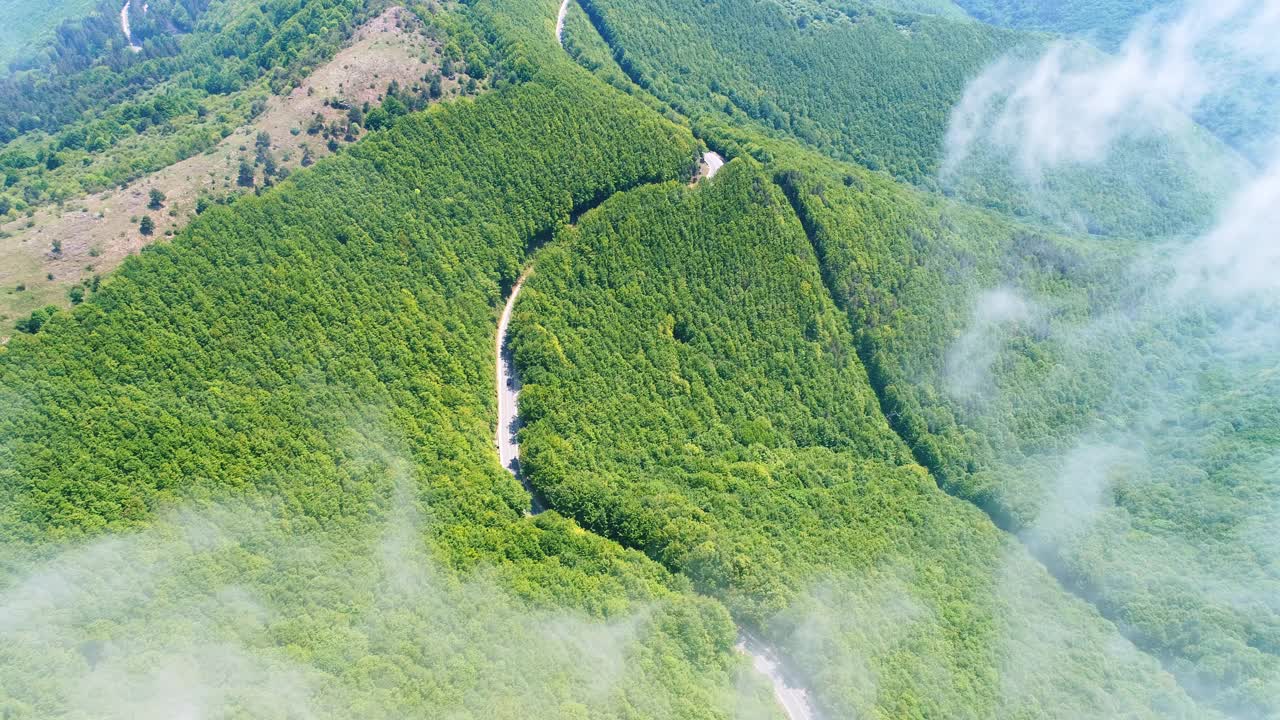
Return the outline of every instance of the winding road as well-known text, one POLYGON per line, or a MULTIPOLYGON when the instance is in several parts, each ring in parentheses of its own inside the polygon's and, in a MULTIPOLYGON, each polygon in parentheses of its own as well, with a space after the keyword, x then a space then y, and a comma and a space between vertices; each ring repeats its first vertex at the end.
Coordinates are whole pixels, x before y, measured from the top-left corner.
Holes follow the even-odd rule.
POLYGON ((132 0, 127 0, 120 11, 120 22, 123 33, 126 38, 130 50, 136 53, 141 51, 143 48, 133 43, 129 18, 129 12, 132 0))
MULTIPOLYGON (((520 468, 518 433, 519 427, 518 400, 521 384, 514 367, 512 354, 509 344, 509 330, 514 306, 525 283, 532 272, 531 268, 524 271, 513 286, 500 315, 495 343, 495 378, 498 412, 495 444, 501 465, 515 476, 530 494, 530 507, 525 514, 536 515, 545 510, 537 495, 522 474, 520 468)), ((746 631, 741 631, 735 649, 750 659, 755 670, 770 682, 777 703, 789 720, 817 720, 819 716, 813 708, 807 690, 788 683, 781 661, 771 648, 746 631)), ((706 178, 713 175, 720 165, 703 160, 710 167, 704 168, 706 178)))
POLYGON ((782 666, 772 649, 747 632, 741 631, 736 649, 750 658, 754 669, 769 680, 772 685, 775 698, 789 720, 817 720, 817 715, 812 706, 807 690, 789 684, 784 675, 782 666))
MULTIPOLYGON (((521 384, 515 371, 509 341, 509 328, 514 306, 525 283, 533 269, 526 268, 513 286, 500 315, 495 342, 495 377, 498 411, 495 445, 501 465, 514 475, 530 493, 531 505, 526 514, 536 515, 545 509, 520 470, 518 434, 519 427, 518 400, 521 384)), ((818 720, 807 691, 788 682, 781 662, 772 648, 741 629, 735 649, 750 659, 754 669, 770 682, 777 703, 789 720, 818 720)), ((725 162, 716 152, 707 152, 702 157, 696 181, 713 177, 725 162)), ((556 38, 563 48, 563 31, 570 0, 562 0, 556 24, 556 38)))

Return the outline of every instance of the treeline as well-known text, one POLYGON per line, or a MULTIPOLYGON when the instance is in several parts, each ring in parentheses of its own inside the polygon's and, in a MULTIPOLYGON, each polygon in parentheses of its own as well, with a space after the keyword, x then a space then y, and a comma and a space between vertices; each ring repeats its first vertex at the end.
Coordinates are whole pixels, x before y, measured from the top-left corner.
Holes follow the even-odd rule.
POLYGON ((700 590, 724 600, 737 617, 778 644, 829 717, 1202 717, 1154 660, 1130 648, 1085 605, 1067 596, 1019 547, 972 507, 941 492, 886 421, 855 348, 847 317, 833 305, 801 222, 768 172, 748 159, 735 161, 696 189, 674 184, 626 192, 588 213, 541 252, 512 320, 515 360, 522 373, 522 463, 528 478, 551 506, 688 576, 700 590), (1098 685, 1082 693, 1083 677, 1098 685), (1070 646, 1051 639, 1070 634, 1070 646))
MULTIPOLYGON (((83 304, 0 349, 0 583, 6 603, 20 596, 32 565, 109 532, 108 553, 140 543, 144 550, 107 565, 128 574, 152 552, 183 557, 177 575, 132 601, 128 584, 98 578, 102 603, 75 610, 70 599, 13 633, 1 656, 6 714, 45 718, 72 710, 83 685, 61 681, 95 667, 125 671, 112 693, 162 670, 172 643, 202 647, 239 648, 240 667, 292 668, 332 698, 344 688, 355 696, 316 709, 323 716, 397 717, 465 712, 467 717, 771 717, 770 699, 733 653, 734 629, 721 605, 692 596, 687 582, 553 514, 525 520, 526 495, 492 452, 494 308, 522 265, 528 244, 597 199, 639 183, 688 177, 696 150, 691 136, 575 70, 401 118, 393 127, 255 197, 207 210, 174 240, 133 258, 83 304), (164 519, 176 506, 200 516, 240 504, 264 510, 234 515, 230 546, 201 544, 193 555, 164 519), (399 602, 399 581, 418 587, 412 568, 378 554, 390 543, 411 555, 427 549, 445 574, 399 602), (510 643, 539 638, 567 643, 535 684, 509 674, 537 670, 541 645, 500 650, 510 643), (192 613, 186 603, 228 595, 260 601, 267 615, 225 615, 222 601, 192 613), (483 570, 499 589, 469 597, 456 576, 483 570), (385 519, 420 507, 421 523, 387 540, 385 519), (52 651, 28 640, 46 623, 60 624, 52 651), (550 625, 545 633, 508 608, 497 591, 550 625), (580 639, 561 611, 590 624, 580 639), (526 692, 554 702, 528 708, 526 692), (127 618, 110 614, 118 601, 128 604, 127 618), (440 613, 459 602, 469 614, 440 613), (248 520, 265 515, 266 532, 248 520)), ((226 694, 205 696, 212 717, 257 705, 226 694)), ((55 573, 78 558, 76 549, 39 570, 55 573)), ((245 684, 255 689, 280 676, 264 669, 245 684)), ((300 705, 288 705, 255 716, 290 716, 300 705)))

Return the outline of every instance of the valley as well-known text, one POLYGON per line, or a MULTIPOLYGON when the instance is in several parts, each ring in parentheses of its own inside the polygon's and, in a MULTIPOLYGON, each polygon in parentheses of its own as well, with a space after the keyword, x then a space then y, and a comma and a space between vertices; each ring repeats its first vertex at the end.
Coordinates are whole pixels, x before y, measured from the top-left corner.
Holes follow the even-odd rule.
POLYGON ((1096 2, 1056 9, 1021 2, 762 0, 487 0, 396 4, 374 0, 151 0, 72 15, 0 84, 0 637, 0 716, 17 720, 90 717, 810 720, 814 718, 1230 720, 1271 717, 1280 709, 1280 629, 1277 576, 1280 341, 1271 226, 1280 175, 1241 138, 1265 138, 1265 86, 1269 0, 1212 8, 1096 2), (1150 67, 1175 68, 1157 85, 1136 81, 1150 67))

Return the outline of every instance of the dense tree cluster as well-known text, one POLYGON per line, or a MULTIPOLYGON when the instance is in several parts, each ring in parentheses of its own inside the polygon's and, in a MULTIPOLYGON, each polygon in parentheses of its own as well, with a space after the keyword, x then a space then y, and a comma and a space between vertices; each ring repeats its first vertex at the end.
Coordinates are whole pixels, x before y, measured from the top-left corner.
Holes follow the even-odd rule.
POLYGON ((1116 631, 1066 595, 1024 552, 969 505, 942 493, 888 426, 855 349, 847 320, 833 305, 801 222, 764 169, 738 159, 698 189, 672 185, 629 191, 589 213, 539 255, 513 320, 515 359, 522 372, 522 460, 529 479, 550 505, 583 525, 645 552, 728 604, 738 617, 781 644, 831 717, 1079 717, 1121 712, 1136 717, 1196 717, 1199 712, 1152 660, 1132 651, 1109 657, 1116 631), (1104 666, 1109 692, 1091 697, 1053 689, 1104 666), (1077 638, 1070 652, 1036 639, 1035 633, 1069 632, 1077 638), (1025 666, 1017 692, 992 680, 1014 666, 1025 666))
MULTIPOLYGON (((567 74, 409 116, 335 159, 227 207, 212 206, 175 240, 132 259, 92 298, 0 348, 0 530, 5 592, 21 592, 24 567, 103 532, 125 533, 150 553, 189 555, 192 549, 147 534, 175 505, 215 515, 226 504, 244 503, 266 514, 267 537, 241 527, 231 555, 196 551, 176 577, 180 595, 156 588, 122 619, 72 624, 53 653, 21 633, 0 652, 6 715, 41 718, 68 711, 72 691, 49 682, 141 643, 152 660, 163 663, 165 643, 188 635, 157 628, 181 620, 184 598, 218 591, 224 572, 273 607, 273 620, 261 627, 227 619, 218 632, 250 633, 253 663, 296 663, 330 692, 351 688, 356 704, 323 707, 325 716, 430 714, 465 708, 470 717, 727 717, 737 709, 769 716, 767 693, 735 691, 734 630, 723 607, 691 595, 687 581, 554 515, 525 520, 523 491, 491 453, 493 308, 522 265, 526 246, 583 207, 634 184, 689 176, 695 149, 690 135, 572 69, 567 74), (444 573, 489 567, 511 602, 625 623, 638 612, 637 647, 614 661, 617 676, 605 681, 602 667, 572 667, 529 682, 504 674, 548 660, 537 645, 488 659, 470 655, 539 632, 492 594, 467 600, 442 578, 444 597, 393 604, 341 584, 363 576, 377 588, 379 525, 390 511, 419 505, 423 530, 408 534, 408 548, 429 548, 444 573), (293 565, 302 556, 292 543, 334 548, 342 562, 293 565), (473 621, 422 618, 440 603, 479 607, 473 621), (401 641, 434 636, 428 649, 413 651, 401 641), (528 708, 528 691, 557 701, 528 708), (382 695, 393 668, 396 695, 382 695), (449 657, 447 673, 436 666, 441 651, 449 657), (485 672, 505 673, 477 687, 485 672)), ((74 612, 109 613, 111 590, 86 610, 63 605, 49 623, 74 612)), ((290 707, 257 716, 287 716, 290 707)))
POLYGON ((692 118, 726 117, 738 125, 749 121, 773 135, 796 138, 821 151, 929 189, 944 190, 970 202, 1015 216, 1100 235, 1168 234, 1198 227, 1236 180, 1242 165, 1234 153, 1203 131, 1169 139, 1144 138, 1118 143, 1113 160, 1099 167, 1054 169, 1030 185, 1012 149, 983 145, 951 174, 938 179, 950 117, 968 82, 990 63, 1008 52, 1034 52, 1047 38, 943 17, 896 12, 862 4, 794 2, 783 5, 767 0, 727 0, 719 4, 686 0, 584 0, 583 5, 629 78, 692 118))

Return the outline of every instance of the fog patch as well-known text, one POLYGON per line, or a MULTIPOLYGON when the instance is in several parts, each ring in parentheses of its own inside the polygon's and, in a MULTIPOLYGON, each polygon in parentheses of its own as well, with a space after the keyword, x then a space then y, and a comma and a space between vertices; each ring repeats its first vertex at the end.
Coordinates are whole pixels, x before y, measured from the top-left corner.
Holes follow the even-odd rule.
MULTIPOLYGON (((1017 326, 1016 311, 985 312, 981 300, 960 338, 950 347, 939 378, 967 422, 985 437, 998 439, 980 470, 982 479, 998 478, 994 491, 1024 542, 1072 587, 1118 622, 1122 631, 1154 648, 1152 653, 1198 699, 1243 718, 1270 717, 1280 707, 1280 145, 1273 137, 1261 168, 1250 172, 1203 218, 1203 232, 1157 237, 1114 268, 1113 286, 1094 285, 1098 278, 1079 276, 1073 282, 1090 284, 1088 314, 1044 312, 1035 350, 1041 366, 1020 373, 1015 348, 1001 340, 1017 326)), ((1031 59, 1007 57, 988 68, 970 87, 954 112, 944 169, 956 173, 989 146, 1010 154, 1024 184, 1050 188, 1054 172, 1133 158, 1122 146, 1144 138, 1180 138, 1189 117, 1260 69, 1280 70, 1280 2, 1196 2, 1165 18, 1148 18, 1113 57, 1070 42, 1054 43, 1043 55, 1031 59)), ((1049 649, 1039 632, 1053 639, 1054 628, 1031 625, 1008 637, 1001 691, 1010 698, 1029 698, 1026 684, 1035 680, 1021 668, 1049 649)), ((1041 297, 1023 289, 1023 304, 1055 309, 1072 296, 1054 294, 1054 285, 1044 284, 1041 297)), ((991 286, 981 298, 1003 298, 1008 288, 991 286)), ((1245 128, 1250 136, 1265 137, 1266 127, 1245 128)))
POLYGON ((898 566, 873 569, 863 574, 823 578, 798 595, 788 608, 765 624, 768 639, 792 665, 788 669, 801 675, 805 687, 827 689, 821 696, 830 706, 853 710, 855 717, 873 717, 881 685, 890 682, 885 673, 908 672, 911 679, 893 678, 897 683, 921 684, 939 693, 951 683, 950 670, 919 648, 920 638, 936 631, 934 611, 912 590, 914 570, 898 566), (900 665, 901 657, 911 657, 910 668, 900 665), (830 695, 832 687, 841 689, 838 696, 830 695))
POLYGON ((1190 128, 1189 119, 1211 94, 1238 80, 1243 67, 1280 68, 1280 48, 1273 40, 1280 35, 1280 1, 1198 0, 1187 4, 1180 14, 1168 20, 1152 15, 1142 20, 1114 56, 1102 54, 1076 41, 1055 41, 1035 60, 1010 55, 988 66, 969 86, 953 112, 946 138, 942 176, 952 175, 983 141, 1013 154, 1024 179, 1036 183, 1052 168, 1073 164, 1097 164, 1106 159, 1117 141, 1127 137, 1174 136, 1190 128))
POLYGON ((656 669, 645 645, 664 609, 661 603, 621 610, 609 618, 529 607, 512 596, 492 570, 461 575, 433 561, 411 465, 376 449, 365 459, 382 466, 390 485, 375 517, 334 519, 322 528, 304 518, 279 516, 268 505, 243 503, 181 510, 163 517, 147 530, 104 538, 65 552, 18 577, 0 578, 0 716, 16 718, 75 717, 183 720, 248 717, 292 719, 370 717, 582 717, 616 713, 629 706, 656 717, 674 700, 659 693, 633 697, 644 676, 656 669))
POLYGON ((1056 472, 1049 485, 1034 523, 1020 534, 1032 548, 1052 548, 1078 542, 1090 532, 1099 514, 1113 503, 1108 492, 1114 477, 1141 464, 1145 460, 1141 452, 1100 441, 1084 441, 1065 455, 1057 464, 1056 472))
POLYGON ((1198 295, 1206 295, 1215 302, 1226 303, 1244 300, 1274 300, 1280 292, 1280 153, 1277 153, 1271 164, 1236 195, 1221 214, 1214 228, 1180 252, 1176 261, 1177 277, 1171 288, 1174 300, 1186 302, 1198 295))
POLYGON ((970 399, 990 393, 995 389, 992 383, 992 367, 1006 343, 1007 338, 1016 328, 1034 320, 1040 315, 1040 309, 1012 288, 1000 287, 981 293, 974 303, 966 330, 948 351, 945 361, 944 374, 946 387, 955 397, 970 399))
POLYGON ((1188 699, 1169 674, 1154 660, 1108 626, 1098 622, 1092 607, 1075 598, 1064 599, 1047 573, 1020 548, 1011 542, 1005 549, 995 576, 998 602, 996 651, 999 674, 997 717, 1042 716, 1064 718, 1093 717, 1148 716, 1153 708, 1165 711, 1167 717, 1200 720, 1200 715, 1187 715, 1188 699), (1046 706, 1042 698, 1067 693, 1080 701, 1076 708, 1046 706), (1046 678, 1044 667, 1059 668, 1063 671, 1046 678))

